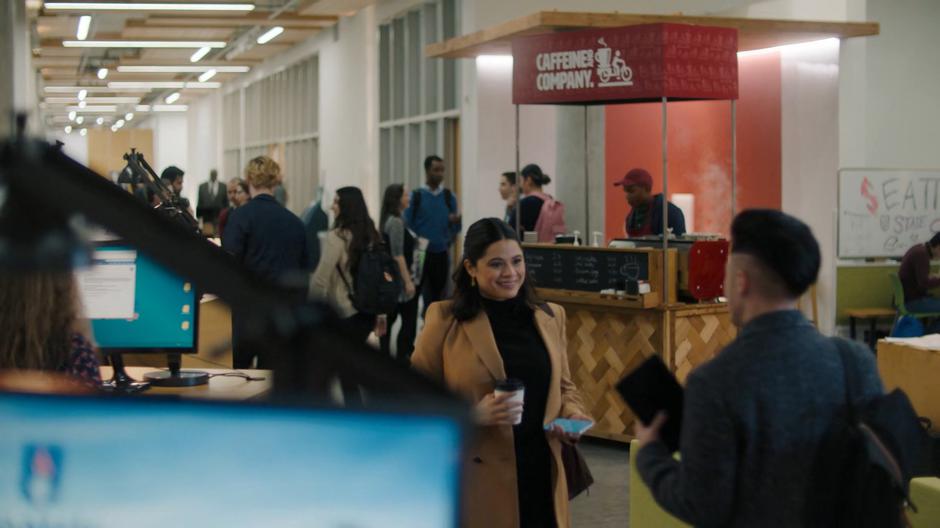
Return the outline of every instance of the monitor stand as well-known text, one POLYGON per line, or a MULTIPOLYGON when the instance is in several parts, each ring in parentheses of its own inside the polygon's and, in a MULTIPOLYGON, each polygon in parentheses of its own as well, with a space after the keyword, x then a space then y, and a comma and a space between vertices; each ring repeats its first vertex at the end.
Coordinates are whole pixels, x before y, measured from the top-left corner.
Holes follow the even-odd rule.
POLYGON ((209 374, 203 371, 189 370, 181 370, 181 354, 177 353, 167 353, 168 363, 168 370, 162 371, 156 371, 147 373, 143 376, 151 385, 162 387, 185 387, 209 384, 209 374))
POLYGON ((107 392, 124 393, 137 393, 149 389, 151 384, 146 382, 137 382, 127 374, 123 360, 122 353, 115 352, 108 355, 113 372, 112 378, 102 384, 102 390, 107 392))

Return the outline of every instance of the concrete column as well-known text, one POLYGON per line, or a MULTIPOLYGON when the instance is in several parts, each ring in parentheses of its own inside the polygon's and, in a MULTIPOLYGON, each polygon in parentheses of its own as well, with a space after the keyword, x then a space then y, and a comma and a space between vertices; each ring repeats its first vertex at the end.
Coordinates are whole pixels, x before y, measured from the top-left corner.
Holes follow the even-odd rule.
POLYGON ((565 204, 568 231, 580 230, 585 243, 590 244, 592 231, 604 232, 605 214, 605 123, 603 106, 593 106, 588 108, 587 117, 588 139, 586 152, 584 136, 584 108, 580 106, 559 106, 557 110, 557 129, 556 171, 558 177, 554 179, 556 197, 565 204), (585 154, 588 159, 588 175, 587 190, 585 187, 585 154), (586 208, 585 194, 588 199, 586 208))
MULTIPOLYGON (((31 98, 29 92, 33 84, 28 66, 29 60, 29 37, 24 0, 8 0, 0 3, 0 137, 5 137, 12 133, 15 126, 14 113, 29 110, 31 98)), ((39 116, 30 116, 31 120, 39 119, 39 116)), ((31 123, 34 129, 38 123, 31 123)))

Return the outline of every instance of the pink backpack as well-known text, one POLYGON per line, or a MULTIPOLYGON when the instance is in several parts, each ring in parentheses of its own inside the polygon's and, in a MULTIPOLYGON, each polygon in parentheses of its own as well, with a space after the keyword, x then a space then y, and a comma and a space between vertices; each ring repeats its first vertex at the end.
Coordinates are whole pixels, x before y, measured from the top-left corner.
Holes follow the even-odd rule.
POLYGON ((565 207, 563 203, 554 199, 551 195, 540 192, 530 194, 544 200, 535 226, 535 230, 538 234, 538 239, 540 243, 554 243, 556 235, 567 233, 565 222, 565 207))

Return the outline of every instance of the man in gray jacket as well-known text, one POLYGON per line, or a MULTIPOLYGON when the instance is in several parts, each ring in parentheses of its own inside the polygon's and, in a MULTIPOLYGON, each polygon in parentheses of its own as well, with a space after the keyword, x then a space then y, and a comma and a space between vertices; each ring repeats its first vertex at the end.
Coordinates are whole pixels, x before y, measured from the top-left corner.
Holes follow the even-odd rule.
MULTIPOLYGON (((637 462, 639 472, 660 505, 678 518, 699 527, 796 527, 805 525, 808 487, 819 445, 834 416, 845 403, 843 367, 835 344, 816 330, 796 308, 799 297, 816 281, 821 260, 818 243, 806 224, 777 210, 747 210, 738 215, 732 223, 731 252, 726 271, 725 292, 733 321, 740 331, 737 337, 717 357, 695 370, 687 380, 680 441, 681 462, 675 460, 657 433, 669 417, 659 414, 649 426, 638 424, 636 434, 641 446, 637 462)), ((852 345, 852 367, 861 383, 859 400, 867 400, 883 392, 873 356, 865 347, 852 345)))

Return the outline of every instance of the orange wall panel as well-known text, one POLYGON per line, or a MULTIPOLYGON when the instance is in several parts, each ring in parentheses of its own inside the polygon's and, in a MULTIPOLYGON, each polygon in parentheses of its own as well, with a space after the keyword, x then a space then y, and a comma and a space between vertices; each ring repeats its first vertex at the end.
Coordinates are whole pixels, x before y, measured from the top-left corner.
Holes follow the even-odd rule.
MULTIPOLYGON (((728 234, 731 217, 731 106, 729 101, 669 102, 667 112, 668 194, 689 193, 695 196, 695 231, 728 234)), ((779 53, 769 52, 739 58, 739 99, 737 103, 737 210, 753 207, 781 208, 781 78, 779 53)), ((606 213, 605 227, 608 239, 624 236, 624 220, 629 211, 623 191, 612 185, 633 167, 645 167, 654 178, 653 193, 662 193, 662 106, 659 102, 608 106, 605 111, 606 213)))

